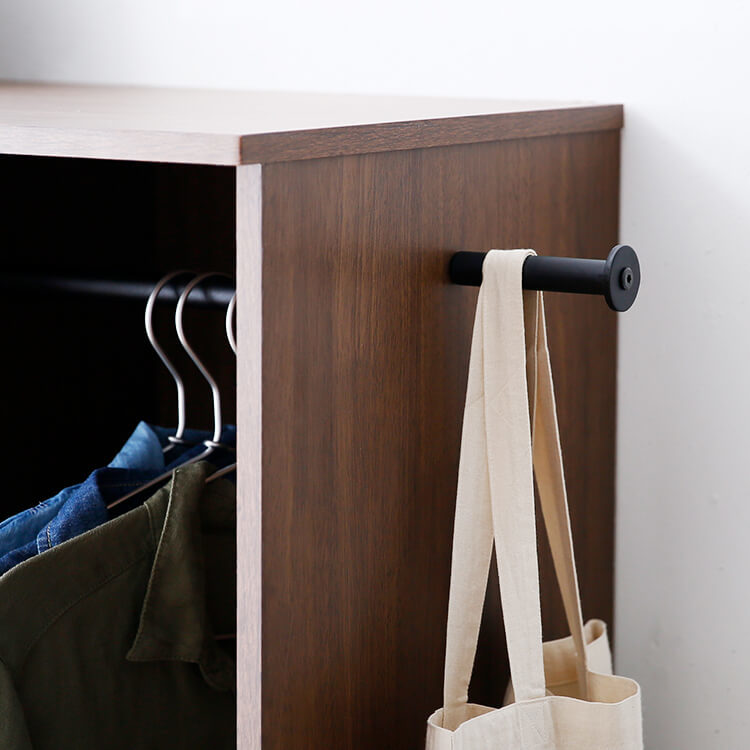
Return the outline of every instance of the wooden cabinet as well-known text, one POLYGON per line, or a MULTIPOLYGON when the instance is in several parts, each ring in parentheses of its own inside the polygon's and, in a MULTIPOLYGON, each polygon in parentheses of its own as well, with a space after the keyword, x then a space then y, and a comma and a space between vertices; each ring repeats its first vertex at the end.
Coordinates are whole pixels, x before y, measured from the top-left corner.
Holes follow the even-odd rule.
MULTIPOLYGON (((620 107, 118 88, 6 85, 0 87, 0 183, 3 194, 3 262, 6 270, 153 278, 178 267, 237 272, 239 352, 235 384, 234 361, 221 346, 221 313, 203 313, 194 335, 216 364, 230 420, 235 407, 238 427, 238 746, 244 750, 420 749, 427 715, 440 705, 452 527, 461 422, 476 289, 450 284, 447 263, 455 250, 530 247, 542 254, 603 258, 617 240, 620 107)), ((0 447, 15 465, 4 516, 107 460, 139 417, 173 424, 174 394, 142 336, 140 305, 82 300, 68 303, 7 293, 1 301, 8 330, 2 420, 9 427, 0 447)), ((599 298, 547 296, 551 346, 585 615, 612 619, 612 590, 616 317, 599 298)), ((499 702, 508 676, 496 588, 490 588, 472 694, 479 701, 499 702)), ((545 637, 565 635, 564 615, 542 538, 545 637)), ((209 415, 207 395, 195 384, 194 423, 209 415)))

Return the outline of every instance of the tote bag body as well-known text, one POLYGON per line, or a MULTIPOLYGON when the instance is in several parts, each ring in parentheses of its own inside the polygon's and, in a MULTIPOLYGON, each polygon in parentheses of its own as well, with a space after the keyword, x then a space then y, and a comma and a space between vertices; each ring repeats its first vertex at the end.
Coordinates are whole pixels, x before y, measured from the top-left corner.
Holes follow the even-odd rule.
POLYGON ((612 675, 605 626, 598 620, 583 625, 572 543, 541 293, 522 291, 522 265, 530 250, 492 251, 486 256, 474 327, 459 468, 446 646, 443 707, 428 717, 426 750, 642 750, 640 691, 635 681, 612 675), (510 704, 499 709, 467 703, 469 687, 494 541, 511 675, 510 704), (571 634, 568 639, 542 644, 533 476, 534 471, 555 569, 571 634))

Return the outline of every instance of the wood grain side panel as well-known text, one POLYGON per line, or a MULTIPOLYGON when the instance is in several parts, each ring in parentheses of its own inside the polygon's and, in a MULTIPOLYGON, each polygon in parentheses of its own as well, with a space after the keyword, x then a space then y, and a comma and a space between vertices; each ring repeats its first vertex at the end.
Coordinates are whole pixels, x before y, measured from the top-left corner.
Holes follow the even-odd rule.
MULTIPOLYGON (((452 529, 460 433, 476 290, 449 284, 447 263, 454 250, 532 247, 545 254, 604 257, 617 239, 619 133, 604 132, 274 164, 264 167, 263 196, 263 681, 263 750, 340 748, 410 750, 422 746, 427 715, 440 705, 452 529)), ((616 317, 599 298, 547 295, 548 318, 585 614, 611 618, 616 317)), ((491 585, 472 697, 497 703, 508 676, 496 587, 491 585)), ((545 637, 561 636, 566 628, 544 539, 541 556, 545 637)))
POLYGON ((237 385, 238 456, 237 521, 238 610, 237 615, 237 713, 239 750, 261 750, 261 564, 262 408, 261 373, 262 349, 262 302, 261 287, 263 252, 261 231, 262 225, 262 175, 260 165, 241 166, 237 170, 237 326, 238 342, 237 385))

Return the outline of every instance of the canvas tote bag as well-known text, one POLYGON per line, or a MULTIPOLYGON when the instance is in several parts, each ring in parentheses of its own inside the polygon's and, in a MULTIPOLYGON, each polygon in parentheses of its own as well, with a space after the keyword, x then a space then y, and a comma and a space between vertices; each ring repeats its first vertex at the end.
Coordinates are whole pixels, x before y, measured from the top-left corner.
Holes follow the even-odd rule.
POLYGON ((474 326, 460 458, 447 629, 443 706, 428 718, 426 750, 642 750, 640 691, 635 681, 613 675, 603 622, 592 621, 583 626, 573 552, 541 293, 522 291, 522 265, 530 250, 491 251, 486 257, 474 326), (468 689, 475 655, 494 539, 511 675, 510 704, 498 709, 468 703, 468 689), (540 502, 571 637, 542 645, 541 620, 533 481, 535 469, 540 502))

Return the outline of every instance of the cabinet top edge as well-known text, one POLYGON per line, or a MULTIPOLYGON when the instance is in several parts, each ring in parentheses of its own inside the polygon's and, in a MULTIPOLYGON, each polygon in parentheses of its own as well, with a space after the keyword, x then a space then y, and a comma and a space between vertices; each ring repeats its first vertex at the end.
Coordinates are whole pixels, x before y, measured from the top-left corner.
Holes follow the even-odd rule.
POLYGON ((533 137, 622 128, 623 106, 573 102, 507 101, 445 98, 150 88, 142 87, 18 83, 0 81, 0 154, 10 154, 224 165, 261 163, 533 137))

